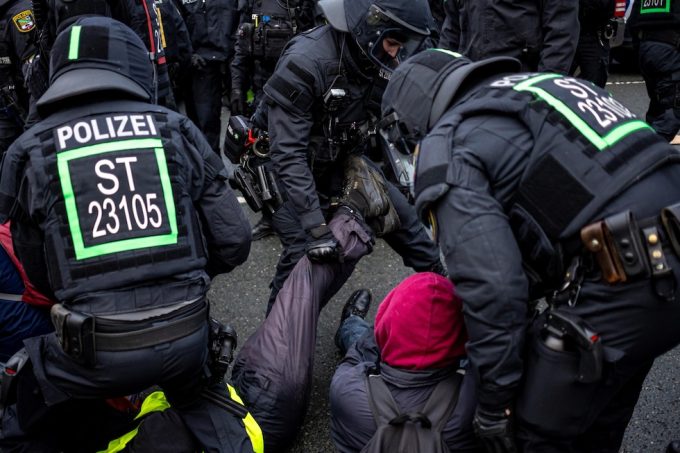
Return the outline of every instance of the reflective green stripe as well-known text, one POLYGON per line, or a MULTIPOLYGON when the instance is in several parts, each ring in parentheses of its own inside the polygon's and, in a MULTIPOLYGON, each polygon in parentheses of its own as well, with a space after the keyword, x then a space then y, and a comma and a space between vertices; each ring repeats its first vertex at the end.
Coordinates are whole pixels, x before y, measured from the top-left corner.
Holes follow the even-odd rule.
MULTIPOLYGON (((170 405, 167 401, 163 392, 157 391, 147 396, 144 400, 139 413, 135 418, 135 420, 140 418, 152 412, 160 412, 170 407, 170 405)), ((138 432, 138 427, 120 437, 109 442, 107 449, 98 453, 115 453, 123 450, 130 441, 135 437, 138 432)))
POLYGON ((448 49, 437 48, 433 48, 429 50, 437 51, 448 54, 457 58, 461 58, 463 56, 462 55, 456 52, 448 50, 448 49))
POLYGON ((69 51, 68 58, 70 60, 77 60, 79 55, 79 46, 81 27, 82 26, 76 25, 71 28, 69 51))
POLYGON ((76 259, 80 260, 118 252, 150 247, 177 244, 177 222, 173 196, 169 174, 161 139, 132 139, 92 145, 65 151, 57 154, 57 162, 61 185, 65 203, 71 236, 73 240, 76 259), (171 231, 167 234, 121 240, 87 247, 84 243, 68 164, 70 160, 118 151, 136 149, 153 149, 159 169, 160 179, 171 231))
MULTIPOLYGON (((264 453, 264 443, 262 431, 256 421, 249 412, 243 420, 247 433, 251 441, 254 453, 264 453)), ((227 385, 231 399, 243 405, 243 401, 231 385, 227 385)))
POLYGON ((646 8, 642 5, 644 5, 644 0, 641 0, 640 5, 640 14, 659 13, 670 13, 671 3, 672 0, 666 0, 666 6, 664 7, 658 8, 651 7, 653 8, 646 8))
POLYGON ((600 151, 614 144, 627 135, 639 129, 651 129, 651 126, 640 120, 632 120, 620 125, 615 128, 604 137, 601 136, 588 125, 583 119, 564 103, 543 89, 532 85, 545 80, 562 77, 560 75, 554 74, 543 74, 529 79, 516 85, 513 89, 517 91, 525 91, 533 93, 538 97, 554 108, 583 135, 600 151))

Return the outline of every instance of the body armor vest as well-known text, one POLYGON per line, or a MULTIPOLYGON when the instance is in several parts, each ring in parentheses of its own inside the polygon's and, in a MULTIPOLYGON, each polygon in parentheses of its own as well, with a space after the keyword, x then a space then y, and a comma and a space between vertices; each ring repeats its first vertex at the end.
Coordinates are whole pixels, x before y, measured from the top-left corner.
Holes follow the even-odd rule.
POLYGON ((187 190, 190 184, 186 160, 176 149, 175 144, 184 142, 176 118, 163 113, 147 111, 143 107, 119 113, 107 113, 76 118, 38 135, 41 147, 35 147, 31 159, 35 181, 32 187, 45 189, 40 197, 46 217, 43 221, 45 250, 51 286, 59 301, 69 301, 81 294, 142 284, 203 268, 206 263, 205 246, 191 198, 187 190))
POLYGON ((680 29, 680 0, 636 0, 631 12, 631 16, 629 20, 633 27, 651 28, 656 27, 669 28, 680 29))
POLYGON ((238 33, 239 45, 246 55, 275 62, 280 56, 286 45, 298 31, 295 2, 290 3, 289 8, 285 8, 278 0, 257 0, 253 2, 250 20, 241 25, 238 33))
MULTIPOLYGON (((511 205, 506 207, 512 227, 526 263, 532 263, 542 273, 550 274, 547 279, 561 278, 563 258, 560 251, 563 244, 573 241, 583 226, 592 221, 608 202, 641 179, 664 165, 680 163, 680 156, 647 125, 605 91, 586 81, 554 74, 516 74, 494 81, 482 88, 469 99, 455 106, 450 112, 455 112, 453 130, 467 118, 480 115, 512 116, 524 124, 533 137, 534 146, 511 205)), ((421 217, 430 205, 449 190, 448 176, 454 172, 450 168, 450 149, 428 149, 418 155, 415 184, 416 205, 421 217)), ((566 250, 568 255, 575 250, 566 250)))

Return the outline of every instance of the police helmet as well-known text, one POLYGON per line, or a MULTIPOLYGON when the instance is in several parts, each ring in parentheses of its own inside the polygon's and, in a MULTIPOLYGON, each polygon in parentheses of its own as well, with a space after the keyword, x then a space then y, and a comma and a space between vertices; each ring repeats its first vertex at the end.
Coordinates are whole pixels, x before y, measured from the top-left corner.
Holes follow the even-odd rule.
POLYGON ((520 71, 522 65, 518 60, 508 57, 495 57, 475 62, 457 53, 442 49, 428 49, 410 58, 397 68, 390 79, 382 99, 382 111, 383 119, 378 126, 412 145, 426 135, 450 106, 464 82, 468 80, 478 81, 495 74, 520 71))
POLYGON ((353 36, 360 48, 377 67, 391 72, 398 64, 420 49, 425 39, 430 35, 430 31, 433 27, 433 21, 428 2, 424 0, 320 0, 319 5, 330 25, 337 30, 349 33, 353 36), (382 43, 386 39, 392 39, 401 45, 396 57, 389 54, 382 43))
POLYGON ((132 30, 122 23, 108 17, 91 16, 80 18, 57 36, 51 51, 49 76, 50 86, 36 104, 41 114, 51 105, 68 98, 96 92, 116 92, 131 98, 146 101, 152 100, 153 68, 144 43, 132 30))

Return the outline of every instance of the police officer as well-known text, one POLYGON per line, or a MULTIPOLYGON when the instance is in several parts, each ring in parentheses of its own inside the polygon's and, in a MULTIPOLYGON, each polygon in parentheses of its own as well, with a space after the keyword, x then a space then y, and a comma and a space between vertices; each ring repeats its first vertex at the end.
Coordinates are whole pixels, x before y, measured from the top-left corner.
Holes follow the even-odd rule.
POLYGON ((187 114, 202 131, 215 152, 219 154, 220 121, 222 90, 222 77, 221 66, 230 60, 233 54, 233 36, 238 25, 237 0, 182 0, 182 12, 190 34, 193 47, 190 96, 187 100, 187 114))
MULTIPOLYGON (((350 153, 361 153, 367 147, 366 132, 370 127, 370 110, 379 101, 386 77, 404 56, 417 49, 428 35, 432 19, 426 1, 388 0, 360 1, 326 0, 318 3, 330 24, 298 35, 290 42, 278 63, 276 70, 264 88, 268 110, 268 131, 270 135, 270 154, 276 174, 286 192, 287 200, 273 215, 274 227, 284 247, 271 288, 270 307, 292 267, 305 253, 316 261, 333 260, 337 255, 337 242, 325 222, 333 198, 341 195, 343 176, 343 162, 350 153)), ((429 270, 441 265, 436 247, 429 238, 406 199, 394 186, 387 186, 402 227, 384 238, 403 258, 406 264, 418 270, 429 270)))
POLYGON ((580 0, 579 5, 579 19, 580 27, 579 40, 570 72, 572 76, 579 68, 579 78, 591 81, 601 88, 605 86, 608 76, 610 49, 609 39, 613 30, 610 21, 614 17, 615 0, 580 0))
POLYGON ((570 69, 578 40, 579 25, 577 0, 548 0, 538 2, 534 0, 497 1, 489 0, 451 0, 459 14, 460 27, 445 29, 441 38, 444 43, 459 42, 458 48, 453 49, 465 55, 474 61, 495 56, 509 56, 521 59, 523 70, 534 71, 548 71, 566 74, 570 69), (446 35, 451 33, 460 32, 459 41, 446 35))
POLYGON ((680 141, 680 118, 680 0, 662 0, 658 1, 636 0, 632 8, 630 26, 638 48, 640 69, 645 80, 650 102, 645 119, 664 139, 680 141))
POLYGON ((4 439, 18 432, 13 420, 25 434, 40 429, 40 414, 52 412, 71 398, 90 399, 132 394, 158 384, 204 450, 253 452, 253 444, 241 423, 242 407, 231 404, 224 385, 209 385, 208 308, 206 297, 211 275, 228 272, 247 258, 250 245, 249 226, 233 192, 226 186, 226 170, 192 122, 169 109, 151 104, 153 69, 143 42, 131 29, 108 17, 82 17, 58 35, 51 52, 50 87, 36 104, 43 119, 20 138, 7 153, 0 172, 0 212, 2 221, 10 220, 16 250, 32 283, 59 302, 50 310, 57 333, 28 340, 24 343, 30 359, 26 385, 36 382, 36 390, 17 395, 17 419, 3 420, 4 439), (32 421, 20 416, 31 406, 32 421))
POLYGON ((520 451, 617 452, 646 375, 654 358, 680 343, 677 283, 680 270, 678 235, 680 155, 611 95, 587 82, 555 74, 515 73, 520 62, 503 56, 474 63, 456 53, 429 49, 404 63, 394 72, 384 96, 383 109, 396 140, 419 145, 415 184, 416 207, 422 217, 430 220, 463 304, 469 338, 466 349, 480 382, 475 427, 488 452, 517 452, 512 420, 516 421, 520 451), (528 301, 548 294, 551 307, 530 325, 528 301))
POLYGON ((2 21, 0 25, 0 155, 4 154, 14 140, 22 133, 29 103, 28 94, 25 88, 23 74, 27 72, 36 54, 36 49, 34 45, 34 34, 36 30, 35 19, 28 0, 7 0, 0 3, 0 11, 2 15, 2 21))

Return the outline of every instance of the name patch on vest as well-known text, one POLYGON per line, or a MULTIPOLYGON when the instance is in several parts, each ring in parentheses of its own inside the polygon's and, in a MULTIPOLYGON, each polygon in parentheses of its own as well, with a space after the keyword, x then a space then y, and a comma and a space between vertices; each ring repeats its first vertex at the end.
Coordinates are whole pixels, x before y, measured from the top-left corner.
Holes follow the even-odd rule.
POLYGON ((71 123, 55 129, 54 134, 57 150, 57 165, 69 227, 77 260, 131 250, 177 243, 177 223, 174 201, 165 153, 156 125, 151 115, 128 115, 120 114, 95 117, 71 123))
POLYGON ((628 135, 640 129, 652 129, 649 125, 639 119, 627 108, 606 92, 585 81, 570 77, 565 77, 555 74, 529 75, 514 75, 494 82, 491 86, 512 86, 514 90, 522 92, 529 92, 552 107, 563 116, 565 120, 590 141, 598 150, 602 150, 613 145, 628 135))
POLYGON ((640 14, 658 13, 666 13, 670 12, 671 0, 641 0, 641 5, 640 14))

